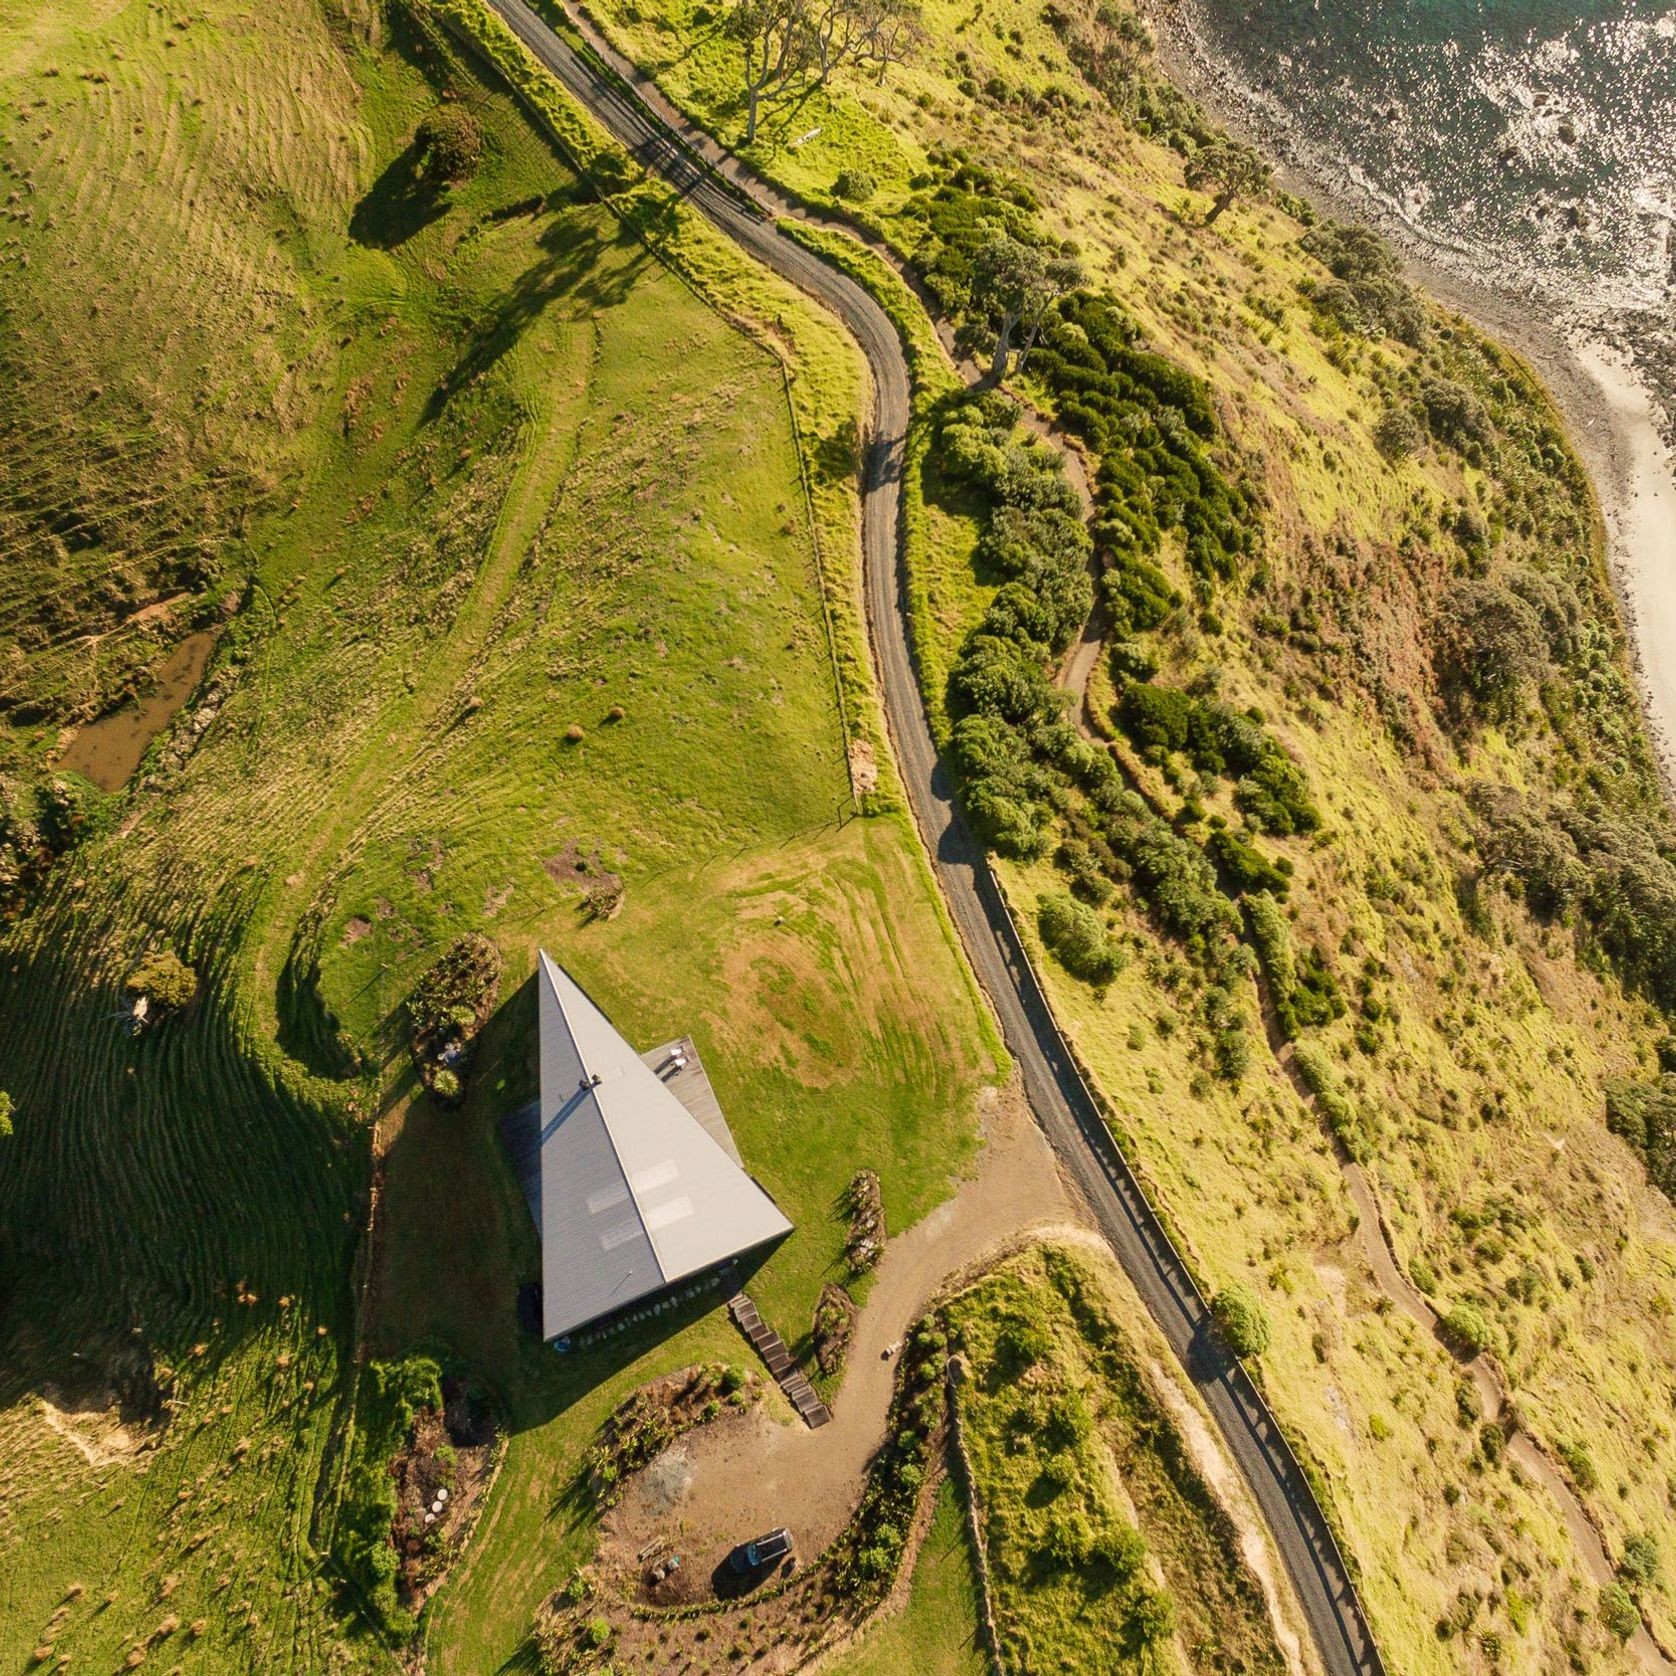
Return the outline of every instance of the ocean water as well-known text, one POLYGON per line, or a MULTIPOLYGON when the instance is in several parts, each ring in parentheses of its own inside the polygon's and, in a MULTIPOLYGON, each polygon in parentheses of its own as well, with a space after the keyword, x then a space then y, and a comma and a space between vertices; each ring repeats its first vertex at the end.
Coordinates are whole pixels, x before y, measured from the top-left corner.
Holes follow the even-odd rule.
POLYGON ((1506 291, 1546 295, 1582 319, 1639 314, 1649 327, 1669 322, 1676 291, 1676 7, 1670 0, 1349 0, 1188 0, 1204 45, 1225 64, 1302 167, 1315 174, 1347 179, 1441 254, 1459 260, 1506 291))

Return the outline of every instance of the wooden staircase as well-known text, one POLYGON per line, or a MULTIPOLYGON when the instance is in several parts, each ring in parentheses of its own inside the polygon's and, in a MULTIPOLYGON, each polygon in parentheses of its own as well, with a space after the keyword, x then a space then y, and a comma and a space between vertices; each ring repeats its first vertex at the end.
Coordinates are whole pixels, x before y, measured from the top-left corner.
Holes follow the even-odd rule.
POLYGON ((833 1417, 804 1375, 796 1368, 780 1336, 762 1320, 752 1300, 742 1291, 730 1298, 728 1307, 734 1321, 752 1344, 800 1416, 811 1429, 826 1425, 833 1417))

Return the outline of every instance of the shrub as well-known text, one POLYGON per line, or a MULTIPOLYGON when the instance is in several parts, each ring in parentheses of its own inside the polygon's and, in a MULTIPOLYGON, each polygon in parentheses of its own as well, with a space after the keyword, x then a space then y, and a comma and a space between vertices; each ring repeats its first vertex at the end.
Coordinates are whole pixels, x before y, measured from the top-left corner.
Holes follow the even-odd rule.
POLYGON ((125 987, 131 995, 145 998, 151 1005, 167 1011, 185 1008, 197 995, 197 978, 193 970, 170 950, 159 950, 145 956, 128 976, 125 987))
POLYGON ((458 1075, 451 1069, 445 1066, 439 1066, 432 1072, 430 1085, 434 1094, 443 1101, 452 1101, 459 1098, 462 1086, 458 1075))
POLYGON ((1373 431, 1373 440, 1378 451, 1386 460, 1394 464, 1406 459, 1414 453, 1420 445, 1424 434, 1418 419, 1407 406, 1394 406, 1386 409, 1376 422, 1373 431))
POLYGON ((1614 1582, 1601 1591, 1599 1599, 1598 1616, 1604 1627, 1621 1642, 1627 1642, 1641 1626, 1640 1614, 1628 1590, 1620 1583, 1614 1582))
POLYGON ((1626 1540, 1618 1568, 1620 1576, 1631 1589, 1639 1591, 1653 1588, 1657 1584, 1661 1568, 1660 1554, 1656 1537, 1649 1533, 1631 1534, 1626 1540))
POLYGON ((1172 1596, 1160 1589, 1146 1588, 1139 1593, 1129 1608, 1124 1621, 1124 1638, 1126 1645, 1138 1653, 1167 1640, 1175 1633, 1176 1620, 1172 1596))
POLYGON ((1254 1298, 1240 1286, 1230 1286, 1217 1294, 1212 1304, 1213 1317, 1230 1349, 1239 1357, 1246 1359, 1261 1355, 1271 1344, 1272 1331, 1266 1314, 1254 1298))
POLYGON ((1595 1490, 1599 1484, 1598 1474, 1588 1450, 1582 1443, 1572 1440, 1564 1440, 1558 1444, 1557 1451, 1580 1490, 1586 1493, 1595 1490))
POLYGON ((1490 1348, 1493 1338, 1490 1326, 1482 1311, 1473 1304, 1462 1302, 1454 1305, 1441 1320, 1440 1325, 1446 1337, 1457 1347, 1473 1355, 1481 1354, 1490 1348))
POLYGON ((10 1094, 0 1089, 0 1139, 10 1138, 14 1132, 13 1121, 13 1103, 10 1094))
POLYGON ((1045 1327, 1034 1320, 1013 1316, 1002 1326, 995 1340, 995 1352, 998 1365, 1008 1374, 1017 1375, 1046 1360, 1052 1354, 1053 1342, 1045 1327))
POLYGON ((484 142, 481 126, 469 110, 457 103, 446 103, 432 110, 420 121, 415 140, 420 176, 439 184, 452 184, 462 181, 474 173, 482 157, 484 142))
POLYGON ((873 197, 879 186, 874 176, 865 170, 854 168, 845 168, 838 173, 833 186, 833 195, 839 199, 860 203, 873 197))
POLYGON ((1264 891, 1275 899, 1285 897, 1289 889, 1289 878, 1251 844, 1236 833, 1224 828, 1212 833, 1205 848, 1213 864, 1222 870, 1235 896, 1264 891))
POLYGON ((1054 1512, 1048 1520, 1041 1552, 1053 1564, 1064 1569, 1075 1569, 1086 1563, 1093 1553, 1096 1539, 1094 1528, 1087 1514, 1078 1508, 1054 1512))
POLYGON ((1113 1522, 1101 1533, 1096 1542, 1095 1556, 1121 1580, 1134 1576, 1139 1572, 1146 1555, 1146 1543, 1140 1531, 1131 1525, 1113 1522))
POLYGON ((1124 963, 1123 954, 1108 935, 1098 914, 1068 894, 1051 893, 1040 896, 1038 904, 1038 927, 1044 943, 1069 973, 1094 985, 1109 983, 1121 970, 1124 963))

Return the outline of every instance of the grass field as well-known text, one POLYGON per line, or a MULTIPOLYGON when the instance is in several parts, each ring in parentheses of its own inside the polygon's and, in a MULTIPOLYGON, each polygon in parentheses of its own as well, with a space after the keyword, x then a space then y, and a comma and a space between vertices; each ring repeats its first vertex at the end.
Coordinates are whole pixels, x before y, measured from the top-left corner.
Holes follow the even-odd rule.
MULTIPOLYGON (((1094 28, 1093 6, 1038 7, 989 0, 927 7, 928 44, 882 84, 845 80, 772 113, 751 156, 775 180, 825 205, 841 170, 865 170, 878 189, 850 212, 908 253, 929 248, 908 201, 947 172, 937 150, 951 147, 1032 193, 1043 232, 1074 240, 1095 284, 1111 287, 1151 348, 1211 382, 1233 465, 1262 486, 1260 561, 1231 588, 1189 574, 1178 536, 1167 531, 1157 562, 1193 604, 1151 640, 1164 682, 1257 709, 1304 770, 1327 818, 1317 837, 1263 838, 1259 848, 1293 866, 1286 915, 1294 947, 1319 952, 1348 1009, 1309 1035, 1365 1130, 1369 1174, 1398 1259, 1444 1310, 1464 1300, 1485 1313, 1519 1413, 1551 1455, 1580 1462, 1572 1477, 1612 1556, 1644 1532, 1673 1552, 1673 1433, 1645 1411, 1644 1393, 1676 1375, 1667 1325, 1676 1236, 1638 1158, 1603 1131, 1601 1086, 1611 1076, 1648 1075, 1667 1021, 1613 977, 1565 923, 1542 925, 1505 897, 1468 889, 1484 859, 1469 793, 1486 784, 1651 809, 1648 760, 1600 561, 1594 510, 1552 435, 1552 414, 1516 364, 1443 321, 1432 339, 1493 394, 1516 441, 1478 462, 1433 445, 1392 466, 1372 434, 1384 405, 1432 366, 1394 337, 1362 339, 1324 327, 1300 288, 1328 277, 1299 244, 1305 229, 1284 204, 1237 205, 1209 231, 1176 152, 1137 132, 1068 59, 1063 35, 1094 28), (1566 571, 1589 624, 1568 664, 1569 694, 1461 743, 1431 705, 1433 604, 1450 579, 1492 563, 1566 571)), ((1051 996, 1207 1285, 1245 1284, 1274 1321, 1263 1377, 1285 1425, 1315 1456, 1389 1660, 1411 1671, 1621 1665, 1553 1498, 1487 1453, 1449 1355, 1391 1308, 1355 1237, 1355 1210, 1328 1135, 1264 1040, 1257 992, 1243 983, 1232 994, 1252 1054, 1237 1084, 1217 1077, 1194 964, 1125 891, 1103 913, 1128 965, 1097 992, 1038 950, 1051 996)), ((710 8, 594 0, 594 18, 705 126, 738 140, 737 62, 710 8)), ((946 501, 914 582, 929 699, 989 595, 959 536, 961 505, 946 501)), ((1167 777, 1127 750, 1126 770, 1177 823, 1240 821, 1225 783, 1174 762, 1167 777)), ((1042 891, 1065 889, 1064 871, 1045 865, 1003 869, 1028 931, 1042 891)), ((1666 1639, 1676 1624, 1668 1579, 1641 1591, 1642 1610, 1666 1639)), ((1107 709, 1115 691, 1104 668, 1094 684, 1107 709)))
POLYGON ((981 1651, 970 1540, 958 1496, 952 1485, 946 1484, 938 1493, 932 1522, 917 1557, 906 1602, 899 1613, 874 1624, 857 1647, 826 1665, 832 1676, 894 1676, 910 1668, 926 1676, 982 1676, 988 1667, 981 1651))
MULTIPOLYGON (((22 1665, 39 1646, 94 1667, 145 1658, 204 1670, 390 1668, 391 1656, 326 1558, 354 1409, 357 1330, 391 1354, 423 1338, 470 1358, 514 1434, 469 1567, 444 1593, 429 1632, 437 1667, 479 1672, 518 1657, 532 1608, 591 1539, 561 1513, 580 1444, 626 1385, 703 1354, 737 1360, 743 1347, 719 1313, 570 1364, 516 1338, 511 1304, 534 1243, 494 1140, 493 1119, 531 1086, 529 971, 538 942, 575 967, 635 1041, 695 1033, 747 1158, 799 1227, 752 1286, 788 1340, 800 1340, 843 1231, 833 1200, 858 1162, 878 1168, 895 1227, 934 1206, 972 1153, 974 1096, 999 1056, 903 818, 851 819, 844 716, 871 697, 837 680, 826 618, 852 608, 855 510, 839 464, 804 492, 795 436, 828 439, 854 418, 862 373, 842 337, 796 300, 707 247, 678 274, 623 234, 509 100, 433 40, 371 7, 292 0, 251 13, 217 6, 181 18, 132 4, 0 11, 7 172, 20 191, 6 230, 8 487, 43 485, 4 510, 37 542, 6 575, 13 624, 103 588, 116 615, 172 577, 191 597, 143 626, 150 645, 233 598, 209 680, 121 798, 81 792, 84 835, 3 938, 0 1049, 18 1130, 0 1155, 0 1493, 5 1505, 0 1661, 22 1665), (466 1112, 410 1106, 400 1001, 443 945, 472 927, 498 937, 512 963, 466 1112), (208 544, 203 564, 119 577, 91 546, 54 547, 47 516, 71 479, 88 506, 121 506, 208 544), (478 173, 442 196, 414 179, 413 127, 444 93, 470 106, 487 138, 478 173), (169 946, 197 969, 200 999, 136 1040, 121 1025, 122 981, 141 951, 169 946), (578 853, 624 877, 624 911, 589 924, 563 857, 578 853), (364 1255, 375 1118, 386 1143, 375 1258, 364 1255), (120 404, 125 432, 85 422, 87 402, 120 404)), ((87 702, 106 676, 30 654, 53 715, 87 702)), ((8 734, 11 766, 35 774, 57 730, 34 724, 8 734)), ((131 521, 107 540, 140 552, 131 521)))

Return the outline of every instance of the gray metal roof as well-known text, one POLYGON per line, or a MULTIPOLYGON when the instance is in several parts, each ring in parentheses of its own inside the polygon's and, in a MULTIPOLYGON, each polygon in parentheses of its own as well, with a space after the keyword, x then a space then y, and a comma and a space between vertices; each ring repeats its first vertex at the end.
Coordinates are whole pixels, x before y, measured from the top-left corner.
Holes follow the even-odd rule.
POLYGON ((539 1126, 544 1333, 549 1339, 791 1231, 784 1216, 616 1030, 571 976, 542 951, 538 970, 541 1101, 539 1126))

